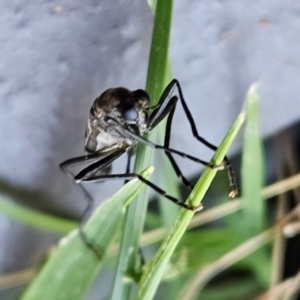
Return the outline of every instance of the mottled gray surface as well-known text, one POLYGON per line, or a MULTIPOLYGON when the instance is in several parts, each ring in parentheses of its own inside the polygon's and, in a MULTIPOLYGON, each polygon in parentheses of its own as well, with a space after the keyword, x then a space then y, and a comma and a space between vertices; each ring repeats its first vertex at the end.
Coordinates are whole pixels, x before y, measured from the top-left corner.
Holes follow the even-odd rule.
MULTIPOLYGON (((144 87, 152 26, 152 17, 145 1, 88 1, 64 0, 60 2, 12 1, 1 2, 0 29, 1 58, 0 63, 0 191, 18 200, 48 211, 74 215, 83 209, 82 197, 66 177, 59 171, 58 164, 68 158, 83 154, 84 132, 89 108, 95 97, 108 87, 123 86, 133 89, 144 87)), ((173 75, 181 81, 186 99, 195 118, 200 133, 217 145, 241 108, 246 90, 253 81, 260 82, 261 131, 264 136, 269 135, 299 119, 300 110, 298 97, 300 86, 300 3, 293 1, 230 1, 175 1, 170 53, 173 75)), ((22 228, 16 223, 1 216, 0 230, 3 241, 0 247, 0 273, 21 269, 27 266, 38 248, 38 241, 34 239, 37 231, 22 228), (24 243, 25 238, 32 243, 24 243)), ((209 152, 200 150, 189 132, 189 126, 181 114, 177 113, 174 124, 173 147, 210 159, 209 152)), ((189 164, 186 173, 194 174, 200 169, 197 165, 189 164)), ((43 240, 44 245, 53 241, 52 236, 43 240)), ((99 198, 106 197, 101 190, 92 188, 100 194, 99 198)), ((241 141, 237 141, 232 150, 237 150, 241 141)), ((105 190, 114 191, 114 185, 109 185, 105 190)))

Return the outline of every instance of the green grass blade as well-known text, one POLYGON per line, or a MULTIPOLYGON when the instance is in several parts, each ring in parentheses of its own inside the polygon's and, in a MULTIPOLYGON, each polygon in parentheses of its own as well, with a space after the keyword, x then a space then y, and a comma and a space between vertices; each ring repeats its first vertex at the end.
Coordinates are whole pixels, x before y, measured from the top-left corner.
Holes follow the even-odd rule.
MULTIPOLYGON (((178 299, 182 299, 182 295, 184 295, 184 299, 187 300, 197 299, 200 292, 209 281, 216 276, 222 271, 226 270, 252 253, 263 246, 271 240, 274 235, 274 228, 270 228, 247 240, 224 254, 212 263, 208 264, 204 267, 189 280, 184 288, 180 294, 179 293, 178 299)), ((235 296, 231 298, 236 299, 235 296)))
MULTIPOLYGON (((24 300, 51 300, 70 300, 83 299, 84 295, 96 276, 104 259, 97 258, 94 252, 86 246, 78 234, 78 230, 74 230, 66 237, 61 240, 57 248, 45 265, 37 277, 25 292, 21 299, 24 300)), ((105 254, 121 224, 126 205, 136 196, 143 186, 143 183, 136 178, 124 186, 112 197, 103 203, 95 212, 84 227, 84 231, 87 238, 104 258, 105 254)), ((153 171, 153 167, 150 167, 140 174, 148 179, 153 171)))
POLYGON ((147 0, 149 6, 152 12, 155 13, 156 5, 157 1, 155 0, 147 0))
MULTIPOLYGON (((175 197, 180 198, 180 194, 178 182, 177 177, 171 164, 167 157, 164 153, 160 153, 158 162, 161 172, 157 175, 159 175, 159 181, 162 187, 166 188, 167 190, 172 191, 172 195, 175 197)), ((168 201, 161 195, 159 198, 159 204, 161 219, 162 223, 165 228, 170 228, 177 216, 179 211, 179 206, 174 205, 172 202, 168 201)), ((166 123, 166 119, 159 124, 158 129, 158 137, 157 139, 159 144, 164 144, 165 131, 166 123)), ((164 81, 166 86, 171 80, 171 67, 169 62, 167 65, 167 70, 164 81)))
MULTIPOLYGON (((243 239, 250 238, 260 233, 265 228, 266 210, 266 203, 263 199, 262 190, 264 183, 264 168, 263 147, 259 132, 258 99, 256 92, 256 86, 252 86, 249 90, 247 98, 245 132, 242 159, 242 171, 243 219, 242 232, 239 232, 243 239)), ((269 282, 270 262, 269 256, 264 249, 261 249, 254 254, 248 257, 245 262, 254 272, 261 283, 267 286, 269 282)))
MULTIPOLYGON (((262 239, 256 237, 251 240, 249 237, 251 230, 254 237, 252 225, 253 221, 257 216, 254 216, 246 222, 240 215, 230 216, 230 226, 226 229, 232 232, 230 237, 235 237, 239 244, 222 253, 215 261, 211 262, 208 261, 188 282, 180 294, 178 300, 183 294, 188 299, 195 299, 199 297, 199 293, 210 280, 220 273, 220 271, 225 270, 245 258, 248 260, 249 255, 256 251, 254 259, 250 263, 257 259, 262 263, 262 256, 257 254, 257 249, 269 241, 271 233, 263 234, 262 239), (250 242, 254 240, 253 239, 261 242, 250 242)), ((260 143, 258 133, 257 102, 257 98, 254 87, 252 86, 247 93, 245 105, 246 119, 245 140, 243 155, 243 168, 242 186, 245 187, 245 180, 247 180, 248 190, 255 189, 254 194, 258 193, 263 198, 261 189, 262 175, 262 170, 261 166, 262 162, 262 157, 261 153, 258 153, 260 143), (252 181, 258 171, 258 178, 254 178, 254 182, 252 181), (245 158, 245 151, 247 155, 245 158)), ((250 204, 251 203, 256 199, 251 199, 250 204)), ((240 201, 244 203, 243 197, 240 201)), ((245 209, 243 205, 241 209, 245 209)))
POLYGON ((12 199, 0 198, 0 213, 12 219, 30 226, 40 229, 58 233, 61 234, 66 234, 78 226, 78 222, 53 216, 49 214, 44 213, 28 208, 23 207, 18 204, 15 204, 12 199))
MULTIPOLYGON (((131 283, 123 279, 129 274, 133 274, 137 268, 137 258, 139 246, 139 239, 143 229, 148 199, 148 192, 145 188, 138 196, 136 200, 132 202, 128 209, 125 217, 124 230, 121 243, 111 300, 128 299, 131 288, 131 283)), ((168 53, 168 49, 171 23, 172 5, 172 0, 158 0, 156 4, 153 33, 149 59, 146 89, 150 96, 151 100, 150 105, 154 105, 159 99, 165 85, 165 77, 167 73, 168 53)), ((136 156, 134 171, 138 172, 147 166, 152 164, 153 158, 153 150, 140 144, 136 156)), ((152 141, 156 141, 156 134, 154 129, 149 136, 152 141)))
MULTIPOLYGON (((168 236, 163 241, 159 249, 151 261, 147 264, 143 275, 139 284, 135 299, 138 300, 151 300, 153 297, 158 286, 166 266, 175 248, 190 222, 194 214, 194 212, 183 209, 181 209, 178 218, 171 229, 168 236)), ((213 157, 211 161, 212 164, 217 165, 223 161, 224 157, 245 119, 245 114, 243 111, 238 117, 226 135, 213 157)), ((206 168, 187 200, 187 204, 196 206, 200 204, 217 171, 212 169, 206 168)))
POLYGON ((259 123, 258 116, 258 99, 254 85, 249 90, 247 98, 246 117, 242 163, 242 186, 243 204, 244 208, 243 211, 244 219, 243 217, 244 228, 247 232, 248 236, 250 237, 258 233, 264 229, 265 221, 265 203, 263 200, 262 192, 263 184, 264 172, 263 168, 264 164, 262 143, 260 139, 258 124, 259 123))

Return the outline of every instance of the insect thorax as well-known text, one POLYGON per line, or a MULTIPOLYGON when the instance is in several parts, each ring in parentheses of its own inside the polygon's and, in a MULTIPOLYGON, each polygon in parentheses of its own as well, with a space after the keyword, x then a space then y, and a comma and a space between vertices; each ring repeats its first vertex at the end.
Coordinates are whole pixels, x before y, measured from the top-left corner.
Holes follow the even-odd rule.
POLYGON ((135 98, 135 91, 132 92, 124 88, 114 88, 107 90, 97 98, 95 100, 91 108, 86 133, 86 143, 85 148, 90 153, 103 150, 104 151, 116 148, 132 148, 136 143, 135 139, 123 136, 113 125, 107 122, 107 117, 111 118, 124 128, 129 128, 129 126, 135 126, 139 134, 142 135, 147 131, 147 117, 146 108, 148 103, 143 99, 135 98))

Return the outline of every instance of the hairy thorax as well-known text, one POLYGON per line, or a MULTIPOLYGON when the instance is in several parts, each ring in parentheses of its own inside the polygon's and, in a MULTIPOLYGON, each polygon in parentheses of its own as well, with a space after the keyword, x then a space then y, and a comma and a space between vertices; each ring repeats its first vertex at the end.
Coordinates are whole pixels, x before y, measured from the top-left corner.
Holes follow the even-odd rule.
POLYGON ((136 126, 139 135, 143 135, 146 131, 147 127, 147 114, 145 110, 147 103, 138 99, 133 98, 132 92, 124 88, 114 88, 106 91, 97 98, 96 98, 90 111, 90 115, 87 126, 86 135, 86 143, 85 148, 87 152, 91 153, 99 151, 107 151, 112 149, 133 147, 136 143, 135 139, 125 137, 117 130, 115 126, 111 126, 107 121, 107 116, 118 122, 122 127, 127 128, 130 126, 136 126), (128 112, 134 116, 128 121, 128 112))

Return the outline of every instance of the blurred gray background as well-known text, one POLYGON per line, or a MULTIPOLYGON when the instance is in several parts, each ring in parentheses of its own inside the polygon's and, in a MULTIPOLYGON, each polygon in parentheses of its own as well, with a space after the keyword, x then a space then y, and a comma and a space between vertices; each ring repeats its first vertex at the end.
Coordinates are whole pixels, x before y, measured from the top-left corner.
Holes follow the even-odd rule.
MULTIPOLYGON (((94 99, 107 88, 121 86, 131 89, 144 88, 145 84, 153 18, 146 1, 100 1, 90 0, 84 1, 70 0, 41 2, 13 0, 8 2, 0 1, 1 8, 0 53, 0 192, 3 197, 51 213, 77 218, 85 205, 82 195, 58 167, 59 163, 69 158, 84 154, 84 132, 90 107, 94 99)), ((215 144, 219 143, 243 105, 245 93, 252 82, 259 82, 261 132, 263 136, 268 136, 300 119, 300 104, 298 97, 300 86, 300 2, 290 0, 284 1, 195 1, 174 1, 173 25, 170 46, 170 59, 173 76, 180 80, 186 99, 195 119, 200 134, 215 144)), ((32 260, 57 240, 58 236, 23 226, 0 214, 0 229, 2 240, 0 247, 0 274, 5 274, 30 267, 32 260)), ((172 146, 208 160, 212 154, 196 143, 180 106, 175 116, 172 138, 172 146)), ((87 187, 101 201, 116 190, 115 184, 105 184, 87 187)), ((185 174, 192 176, 200 172, 201 166, 193 164, 183 164, 185 174)), ((231 150, 231 154, 237 151, 241 144, 241 134, 231 150)), ((122 172, 124 165, 123 159, 114 169, 122 172)))

